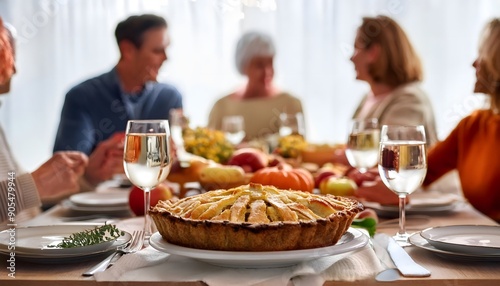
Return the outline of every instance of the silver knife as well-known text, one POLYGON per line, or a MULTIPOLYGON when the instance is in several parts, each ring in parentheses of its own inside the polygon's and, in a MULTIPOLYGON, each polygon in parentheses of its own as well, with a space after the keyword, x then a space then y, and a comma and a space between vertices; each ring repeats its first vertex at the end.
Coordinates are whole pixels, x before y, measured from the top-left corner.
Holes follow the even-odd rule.
POLYGON ((403 276, 412 277, 427 277, 431 275, 430 271, 420 265, 414 261, 404 249, 399 245, 397 243, 391 236, 388 240, 387 250, 392 260, 396 266, 403 276))
POLYGON ((84 276, 93 276, 95 273, 104 271, 105 270, 110 266, 115 257, 118 258, 124 253, 122 252, 116 251, 118 252, 114 252, 107 257, 99 263, 94 266, 82 274, 84 276))

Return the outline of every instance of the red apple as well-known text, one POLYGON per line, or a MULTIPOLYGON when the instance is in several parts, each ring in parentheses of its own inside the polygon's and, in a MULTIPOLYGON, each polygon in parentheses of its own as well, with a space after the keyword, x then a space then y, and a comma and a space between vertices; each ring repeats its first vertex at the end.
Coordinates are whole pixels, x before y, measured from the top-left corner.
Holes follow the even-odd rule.
MULTIPOLYGON (((130 191, 129 196, 129 206, 132 211, 135 215, 140 216, 144 215, 144 194, 143 190, 135 186, 133 186, 130 191)), ((165 184, 161 184, 155 188, 151 191, 150 206, 153 207, 157 204, 159 200, 165 200, 172 199, 173 195, 170 187, 165 184)))
POLYGON ((264 152, 257 149, 251 148, 242 148, 235 151, 227 163, 229 165, 234 165, 242 167, 246 172, 254 172, 267 166, 268 166, 269 161, 267 156, 264 152))
POLYGON ((354 196, 357 187, 356 183, 352 180, 348 178, 342 177, 340 178, 335 176, 331 176, 321 181, 320 186, 320 193, 325 194, 330 194, 340 196, 354 196))
POLYGON ((339 176, 332 171, 330 170, 320 170, 315 177, 315 188, 319 188, 320 187, 320 183, 325 179, 331 176, 337 176, 337 177, 339 176))

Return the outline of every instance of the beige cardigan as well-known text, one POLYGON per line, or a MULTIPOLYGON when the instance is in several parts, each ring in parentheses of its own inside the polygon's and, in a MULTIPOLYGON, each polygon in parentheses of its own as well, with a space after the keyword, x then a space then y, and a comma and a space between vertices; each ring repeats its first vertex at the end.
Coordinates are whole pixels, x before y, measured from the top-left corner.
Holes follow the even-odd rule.
MULTIPOLYGON (((426 94, 421 88, 419 82, 414 82, 400 86, 394 90, 382 100, 379 104, 372 107, 363 118, 377 118, 380 125, 424 125, 426 132, 427 141, 430 146, 438 141, 436 127, 432 105, 426 94)), ((359 114, 368 96, 367 94, 361 101, 354 114, 353 118, 360 118, 359 114)))
POLYGON ((235 99, 230 95, 220 98, 214 105, 210 113, 208 127, 214 129, 221 130, 222 120, 223 116, 238 115, 242 115, 244 119, 246 138, 248 140, 258 138, 263 138, 268 135, 278 133, 279 129, 279 117, 280 113, 287 113, 291 114, 303 112, 301 101, 288 93, 281 93, 273 97, 267 98, 253 98, 241 100, 235 99))
POLYGON ((21 171, 13 157, 1 126, 0 127, 0 213, 0 229, 8 228, 8 223, 17 223, 30 218, 39 213, 41 203, 36 186, 31 174, 21 171), (13 221, 9 221, 9 206, 13 206, 15 209, 13 221), (8 173, 13 172, 11 177, 8 173), (10 198, 9 197, 9 193, 12 194, 10 198))

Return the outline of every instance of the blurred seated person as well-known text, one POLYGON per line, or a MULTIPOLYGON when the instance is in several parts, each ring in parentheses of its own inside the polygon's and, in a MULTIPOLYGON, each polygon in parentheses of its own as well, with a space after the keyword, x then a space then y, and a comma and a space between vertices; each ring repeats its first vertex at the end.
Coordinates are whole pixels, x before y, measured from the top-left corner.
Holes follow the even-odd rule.
POLYGON ((489 108, 477 110, 460 121, 453 131, 449 134, 447 138, 429 150, 428 155, 428 172, 423 186, 428 186, 450 171, 457 168, 464 196, 475 208, 500 223, 500 159, 500 110, 500 18, 495 18, 486 25, 479 46, 478 56, 473 65, 476 71, 476 82, 474 88, 475 93, 486 94, 489 98, 489 108))
POLYGON ((243 116, 244 121, 245 139, 247 141, 255 139, 267 139, 268 135, 278 134, 280 126, 280 113, 292 114, 303 113, 301 101, 287 92, 282 91, 273 83, 274 71, 273 60, 276 52, 274 44, 270 36, 261 32, 246 32, 239 40, 237 44, 235 56, 237 70, 248 79, 246 84, 232 93, 221 98, 213 105, 209 117, 208 127, 214 129, 222 130, 222 121, 225 116, 232 116, 239 115, 243 116))
MULTIPOLYGON (((39 213, 42 202, 53 201, 80 191, 79 179, 83 175, 88 159, 86 155, 80 152, 74 151, 57 152, 37 169, 31 173, 26 172, 21 169, 15 160, 0 124, 0 201, 1 207, 0 215, 1 229, 6 228, 8 223, 14 224, 30 218, 39 213)), ((10 79, 15 72, 14 51, 14 41, 15 31, 13 27, 5 28, 2 20, 0 17, 0 95, 10 91, 10 79)))
POLYGON ((89 163, 85 173, 85 178, 91 187, 110 179, 117 173, 123 173, 123 149, 124 133, 128 119, 169 119, 169 110, 182 108, 182 96, 172 85, 157 82, 157 77, 162 64, 167 58, 166 50, 170 41, 167 31, 167 23, 163 17, 147 14, 136 16, 131 16, 118 24, 115 30, 115 35, 120 53, 120 59, 116 65, 111 71, 85 81, 74 87, 67 93, 63 107, 59 126, 53 150, 55 152, 62 150, 77 150, 83 152, 89 156, 89 163))
MULTIPOLYGON (((488 95, 490 100, 490 106, 486 109, 477 110, 460 121, 446 139, 431 147, 428 153, 428 171, 423 184, 424 188, 430 186, 448 172, 457 169, 459 175, 463 194, 472 206, 494 220, 500 223, 500 159, 500 121, 500 18, 495 18, 486 26, 480 42, 478 56, 472 65, 476 70, 476 82, 474 88, 474 92, 488 95)), ((374 201, 378 201, 391 195, 396 196, 378 182, 375 187, 358 189, 358 195, 374 201), (381 194, 387 191, 387 196, 381 194)))
POLYGON ((354 53, 351 58, 356 71, 356 79, 367 82, 371 89, 362 99, 352 118, 360 119, 377 118, 379 125, 424 125, 428 144, 432 145, 438 141, 433 110, 431 103, 425 92, 421 88, 421 82, 423 78, 423 74, 421 62, 411 43, 402 28, 391 18, 384 16, 364 17, 362 24, 358 29, 354 45, 354 53))

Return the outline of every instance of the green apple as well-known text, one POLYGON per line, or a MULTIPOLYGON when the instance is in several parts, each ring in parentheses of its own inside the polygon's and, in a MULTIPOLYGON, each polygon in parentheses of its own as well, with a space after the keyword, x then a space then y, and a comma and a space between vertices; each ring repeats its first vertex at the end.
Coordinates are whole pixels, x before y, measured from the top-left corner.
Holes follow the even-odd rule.
POLYGON ((354 181, 348 178, 344 177, 338 177, 333 175, 322 180, 319 187, 321 194, 330 194, 338 196, 354 196, 357 185, 354 181))

